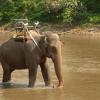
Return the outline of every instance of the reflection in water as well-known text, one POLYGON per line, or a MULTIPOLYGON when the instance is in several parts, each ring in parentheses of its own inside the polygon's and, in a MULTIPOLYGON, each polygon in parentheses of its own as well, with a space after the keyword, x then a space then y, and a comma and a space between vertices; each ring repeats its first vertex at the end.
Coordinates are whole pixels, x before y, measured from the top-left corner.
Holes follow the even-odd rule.
MULTIPOLYGON (((39 69, 37 78, 36 87, 31 89, 27 88, 28 78, 27 80, 28 73, 26 70, 20 71, 15 71, 12 76, 13 76, 12 82, 10 86, 4 87, 0 84, 0 100, 34 100, 32 99, 39 100, 99 100, 100 96, 100 54, 100 40, 98 39, 94 39, 82 38, 84 39, 76 38, 65 38, 64 36, 64 44, 62 48, 62 54, 63 62, 62 60, 63 66, 63 72, 65 83, 65 85, 63 89, 54 88, 50 87, 44 87, 44 83, 42 78, 41 76, 40 69, 39 69)), ((52 68, 50 69, 51 73, 51 77, 53 81, 52 81, 55 85, 57 81, 57 80, 55 76, 54 69, 52 68)), ((0 81, 1 83, 2 77, 2 70, 0 67, 0 81)), ((51 64, 50 64, 51 66, 53 65, 51 64)))

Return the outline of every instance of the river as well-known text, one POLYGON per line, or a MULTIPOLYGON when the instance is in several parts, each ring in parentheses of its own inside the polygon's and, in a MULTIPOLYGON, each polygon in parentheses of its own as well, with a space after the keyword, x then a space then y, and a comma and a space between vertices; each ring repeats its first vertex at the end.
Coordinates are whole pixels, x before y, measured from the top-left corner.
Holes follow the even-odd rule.
MULTIPOLYGON (((45 87, 44 84, 41 74, 40 69, 38 71, 37 79, 35 87, 30 89, 28 87, 27 89, 28 79, 28 72, 27 70, 17 71, 13 72, 12 76, 12 80, 11 85, 3 86, 1 82, 2 80, 2 69, 0 66, 0 100, 100 100, 100 38, 80 38, 82 37, 75 38, 65 36, 63 37, 62 38, 64 43, 62 46, 62 67, 64 79, 64 86, 62 89, 49 87, 45 87)), ((57 79, 55 75, 53 65, 51 61, 49 61, 49 65, 50 69, 52 83, 55 85, 57 84, 57 79)))

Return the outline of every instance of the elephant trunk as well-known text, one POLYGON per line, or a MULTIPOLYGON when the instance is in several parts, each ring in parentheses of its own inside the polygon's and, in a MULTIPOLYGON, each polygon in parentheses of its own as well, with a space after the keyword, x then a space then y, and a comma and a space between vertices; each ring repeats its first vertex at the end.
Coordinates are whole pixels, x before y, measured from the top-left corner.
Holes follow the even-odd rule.
POLYGON ((62 69, 61 71, 62 68, 61 67, 62 63, 61 65, 62 60, 61 62, 62 58, 61 60, 61 54, 60 49, 57 54, 53 57, 52 56, 53 63, 54 61, 55 72, 57 77, 59 81, 58 87, 63 87, 64 83, 64 81, 62 75, 62 69))

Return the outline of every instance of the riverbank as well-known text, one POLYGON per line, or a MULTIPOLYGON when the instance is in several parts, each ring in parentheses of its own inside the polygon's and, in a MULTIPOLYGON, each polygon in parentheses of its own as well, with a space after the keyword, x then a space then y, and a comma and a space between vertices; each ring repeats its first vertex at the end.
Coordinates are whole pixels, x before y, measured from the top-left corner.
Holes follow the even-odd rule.
POLYGON ((99 25, 88 24, 86 25, 74 26, 60 25, 46 25, 41 28, 42 32, 45 33, 51 33, 49 34, 54 33, 59 34, 61 38, 64 34, 65 37, 77 38, 81 38, 79 37, 84 38, 89 38, 87 37, 91 38, 95 38, 100 37, 100 25, 98 24, 99 25))
MULTIPOLYGON (((60 25, 61 24, 53 24, 44 23, 40 24, 40 34, 46 34, 47 33, 52 34, 53 33, 61 35, 72 36, 76 37, 79 36, 100 36, 100 25, 98 25, 100 24, 96 25, 91 24, 93 25, 90 24, 84 25, 78 26, 80 25, 76 26, 72 26, 74 25, 69 26, 64 24, 60 25)), ((0 33, 6 33, 7 36, 12 35, 14 31, 11 30, 14 30, 10 24, 6 24, 6 25, 0 27, 0 33)))

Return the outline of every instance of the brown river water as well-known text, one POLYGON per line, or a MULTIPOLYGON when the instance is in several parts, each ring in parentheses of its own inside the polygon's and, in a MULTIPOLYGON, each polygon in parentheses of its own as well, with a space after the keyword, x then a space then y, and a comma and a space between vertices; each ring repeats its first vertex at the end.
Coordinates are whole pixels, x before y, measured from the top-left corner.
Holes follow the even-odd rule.
MULTIPOLYGON (((27 89, 28 81, 28 71, 26 70, 17 71, 13 72, 12 76, 12 80, 11 85, 3 86, 1 80, 2 82, 2 69, 0 66, 0 100, 100 100, 100 38, 89 38, 91 37, 86 38, 82 38, 80 37, 76 38, 72 37, 62 36, 63 41, 64 43, 62 46, 62 65, 64 80, 64 88, 60 89, 59 88, 45 87, 44 84, 41 74, 40 69, 38 71, 37 79, 35 87, 30 89, 28 87, 27 89)), ((55 75, 53 65, 51 61, 49 61, 49 65, 50 69, 52 83, 55 85, 57 85, 57 79, 55 75)), ((5 39, 2 34, 0 37, 0 42, 3 43, 5 39)))

